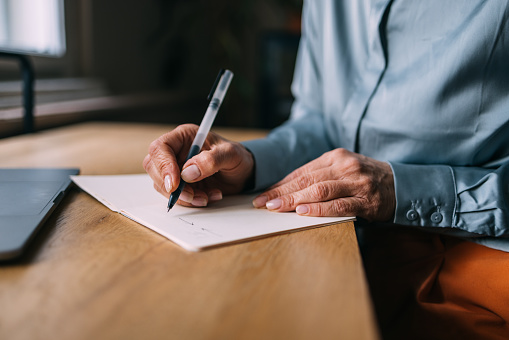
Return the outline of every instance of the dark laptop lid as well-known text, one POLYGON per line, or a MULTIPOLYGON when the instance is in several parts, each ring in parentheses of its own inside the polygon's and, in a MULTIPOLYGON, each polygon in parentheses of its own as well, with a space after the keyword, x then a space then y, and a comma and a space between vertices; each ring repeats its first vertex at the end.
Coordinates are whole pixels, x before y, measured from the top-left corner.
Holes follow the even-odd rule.
POLYGON ((11 259, 21 254, 29 242, 61 200, 71 183, 70 176, 79 174, 79 169, 0 169, 0 260, 11 259))

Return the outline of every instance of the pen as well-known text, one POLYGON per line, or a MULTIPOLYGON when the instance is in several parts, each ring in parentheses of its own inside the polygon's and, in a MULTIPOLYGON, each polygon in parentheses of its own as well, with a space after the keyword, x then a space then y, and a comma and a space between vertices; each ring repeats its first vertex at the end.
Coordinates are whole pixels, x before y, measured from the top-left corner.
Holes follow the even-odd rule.
MULTIPOLYGON (((199 153, 208 134, 215 118, 224 98, 233 77, 233 73, 229 70, 221 69, 214 83, 208 98, 210 102, 189 151, 186 161, 199 153)), ((186 183, 181 179, 178 187, 175 191, 171 193, 168 203, 168 212, 176 203, 186 183)))

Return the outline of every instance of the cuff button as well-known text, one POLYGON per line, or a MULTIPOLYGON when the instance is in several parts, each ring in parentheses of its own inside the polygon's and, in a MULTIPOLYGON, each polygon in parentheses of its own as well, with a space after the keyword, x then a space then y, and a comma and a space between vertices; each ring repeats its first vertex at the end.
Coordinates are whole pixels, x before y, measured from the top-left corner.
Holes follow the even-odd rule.
POLYGON ((443 219, 443 218, 442 214, 438 212, 433 212, 435 213, 432 213, 431 217, 431 221, 434 223, 440 223, 443 219))
POLYGON ((417 212, 414 210, 409 210, 406 215, 406 217, 409 221, 413 221, 417 220, 419 216, 417 212))

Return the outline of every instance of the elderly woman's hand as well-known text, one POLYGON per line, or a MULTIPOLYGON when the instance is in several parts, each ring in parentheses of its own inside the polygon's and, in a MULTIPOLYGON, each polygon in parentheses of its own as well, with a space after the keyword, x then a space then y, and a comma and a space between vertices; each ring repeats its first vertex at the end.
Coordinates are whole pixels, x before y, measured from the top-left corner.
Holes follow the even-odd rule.
POLYGON ((395 194, 393 174, 390 165, 343 149, 336 149, 325 154, 294 171, 281 181, 257 197, 253 202, 254 207, 265 207, 271 210, 280 212, 295 211, 300 215, 319 216, 358 216, 368 220, 389 221, 393 216, 395 209, 395 194))
POLYGON ((151 143, 148 154, 143 161, 143 166, 152 179, 156 190, 167 197, 178 187, 181 177, 188 183, 179 197, 179 204, 191 206, 206 206, 208 202, 221 199, 223 194, 239 193, 244 187, 254 170, 254 161, 251 153, 241 144, 227 140, 212 132, 209 133, 200 153, 186 162, 186 158, 190 147, 197 132, 198 126, 189 124, 179 126, 174 130, 163 135, 151 143))

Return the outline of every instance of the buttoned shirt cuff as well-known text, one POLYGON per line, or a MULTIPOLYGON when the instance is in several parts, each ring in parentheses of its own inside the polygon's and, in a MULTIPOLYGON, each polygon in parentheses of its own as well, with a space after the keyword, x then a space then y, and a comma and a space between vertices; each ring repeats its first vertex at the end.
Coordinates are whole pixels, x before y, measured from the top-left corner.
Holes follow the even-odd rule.
POLYGON ((455 185, 454 174, 451 168, 447 166, 435 165, 412 165, 397 163, 389 163, 392 168, 394 176, 396 199, 396 207, 394 223, 404 225, 438 227, 453 227, 454 218, 456 207, 456 189, 455 185))

